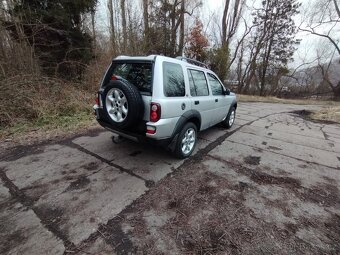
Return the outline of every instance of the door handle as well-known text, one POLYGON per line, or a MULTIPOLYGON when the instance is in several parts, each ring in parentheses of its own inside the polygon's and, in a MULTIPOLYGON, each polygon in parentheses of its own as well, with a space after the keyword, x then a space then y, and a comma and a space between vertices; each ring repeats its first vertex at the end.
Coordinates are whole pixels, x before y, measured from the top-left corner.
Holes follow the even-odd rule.
POLYGON ((215 102, 218 102, 218 99, 215 99, 215 102))
POLYGON ((199 104, 199 101, 194 101, 194 104, 197 105, 199 104))

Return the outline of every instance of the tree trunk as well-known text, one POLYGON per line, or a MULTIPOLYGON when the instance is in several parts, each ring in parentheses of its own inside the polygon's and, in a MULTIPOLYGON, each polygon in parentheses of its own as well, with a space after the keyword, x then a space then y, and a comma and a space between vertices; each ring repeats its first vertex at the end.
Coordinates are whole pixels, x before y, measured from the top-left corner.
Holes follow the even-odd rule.
POLYGON ((110 39, 112 51, 112 52, 114 56, 117 52, 116 48, 115 35, 114 15, 113 6, 112 0, 108 0, 109 17, 110 31, 110 39))
POLYGON ((91 13, 91 20, 92 30, 93 44, 93 48, 96 49, 96 37, 95 22, 95 10, 92 10, 91 13))
POLYGON ((340 81, 339 81, 336 87, 333 88, 333 90, 334 100, 339 101, 340 101, 340 81))
POLYGON ((175 1, 172 8, 170 15, 171 19, 171 31, 170 48, 170 56, 173 57, 174 57, 176 50, 176 41, 177 37, 176 20, 176 8, 177 0, 175 0, 175 1))
POLYGON ((229 8, 230 0, 226 0, 225 2, 225 6, 222 19, 222 36, 221 40, 222 42, 222 46, 226 45, 227 43, 227 34, 228 24, 228 20, 227 22, 229 8))
POLYGON ((125 4, 125 0, 121 0, 120 2, 121 12, 122 23, 123 37, 123 45, 122 49, 123 51, 122 53, 126 54, 127 46, 127 28, 126 15, 125 4))
POLYGON ((150 0, 143 0, 143 12, 144 30, 144 50, 146 54, 149 54, 150 34, 149 25, 149 21, 148 8, 149 4, 148 1, 150 0))
POLYGON ((184 38, 185 22, 184 18, 185 14, 185 0, 182 0, 181 7, 180 24, 180 28, 179 43, 178 48, 177 55, 181 56, 183 55, 184 43, 184 38))

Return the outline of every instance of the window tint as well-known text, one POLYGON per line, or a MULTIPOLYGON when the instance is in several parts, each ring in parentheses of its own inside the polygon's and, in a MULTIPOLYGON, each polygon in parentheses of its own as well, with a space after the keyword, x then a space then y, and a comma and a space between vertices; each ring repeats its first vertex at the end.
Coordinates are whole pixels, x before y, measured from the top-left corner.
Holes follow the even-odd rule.
POLYGON ((112 75, 115 75, 120 76, 128 81, 134 85, 142 92, 147 92, 151 93, 152 91, 152 64, 150 63, 113 63, 113 70, 112 75))
POLYGON ((195 70, 189 70, 188 73, 189 74, 190 90, 192 96, 208 96, 209 94, 208 87, 206 79, 204 72, 195 70))
POLYGON ((209 82, 212 92, 213 95, 223 95, 223 88, 221 84, 217 78, 213 75, 208 73, 208 76, 209 82))
POLYGON ((176 97, 185 96, 185 87, 184 76, 183 71, 181 65, 167 62, 163 62, 163 74, 164 92, 165 96, 170 97, 176 97))
POLYGON ((190 92, 191 96, 197 96, 196 90, 192 75, 190 70, 188 70, 189 84, 190 88, 190 92))

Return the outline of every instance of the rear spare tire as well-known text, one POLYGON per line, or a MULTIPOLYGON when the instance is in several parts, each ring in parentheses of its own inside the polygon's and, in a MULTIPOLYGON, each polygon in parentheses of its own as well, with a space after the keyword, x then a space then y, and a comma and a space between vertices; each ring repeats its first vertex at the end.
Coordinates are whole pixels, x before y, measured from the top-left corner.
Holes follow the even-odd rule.
POLYGON ((135 124, 139 122, 143 118, 144 110, 144 106, 142 98, 140 93, 138 89, 132 84, 127 81, 123 80, 115 80, 109 82, 105 88, 102 95, 103 108, 108 122, 115 127, 122 129, 130 127, 135 124))

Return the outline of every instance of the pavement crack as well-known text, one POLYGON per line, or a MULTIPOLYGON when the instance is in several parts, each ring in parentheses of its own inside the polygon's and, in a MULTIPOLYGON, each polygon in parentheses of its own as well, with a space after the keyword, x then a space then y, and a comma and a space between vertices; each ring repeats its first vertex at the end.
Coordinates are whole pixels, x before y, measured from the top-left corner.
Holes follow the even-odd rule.
MULTIPOLYGON (((111 236, 114 231, 118 231, 118 235, 120 235, 119 227, 123 219, 124 218, 120 215, 124 215, 128 211, 132 211, 136 203, 143 199, 145 195, 147 195, 150 190, 148 190, 141 196, 135 200, 114 217, 108 220, 107 224, 101 224, 96 232, 92 233, 87 239, 82 241, 78 246, 73 248, 63 254, 77 254, 81 251, 80 247, 84 247, 96 241, 100 237, 104 237, 105 242, 113 247, 118 254, 122 253, 120 246, 121 246, 122 241, 127 240, 127 235, 122 236, 118 239, 106 238, 107 236, 111 236)), ((243 127, 251 124, 259 120, 279 113, 269 114, 249 122, 234 129, 221 136, 214 141, 210 143, 204 148, 200 149, 196 154, 191 156, 187 159, 179 166, 167 175, 164 179, 174 174, 179 171, 183 171, 195 163, 201 162, 207 154, 218 146, 222 144, 226 139, 238 131, 243 127)), ((82 147, 74 143, 70 143, 69 146, 76 148, 83 152, 95 157, 100 160, 110 165, 139 178, 145 181, 147 187, 147 182, 153 182, 148 185, 154 186, 156 184, 152 181, 148 181, 137 175, 128 170, 116 165, 110 161, 103 158, 94 153, 89 151, 82 147)), ((129 250, 132 247, 128 245, 129 250)))
POLYGON ((325 140, 329 140, 329 135, 327 135, 325 131, 322 129, 326 127, 325 126, 324 124, 321 128, 320 126, 320 131, 321 131, 325 139, 325 140))
MULTIPOLYGON (((72 141, 64 145, 77 149, 82 152, 94 157, 104 163, 121 171, 139 179, 144 181, 145 182, 145 186, 149 188, 153 186, 154 185, 154 181, 145 179, 139 175, 136 174, 132 171, 116 164, 111 161, 104 158, 90 151, 79 145, 74 143, 72 141)), ((101 169, 96 172, 98 172, 103 169, 101 169)))
POLYGON ((70 247, 75 247, 75 245, 70 241, 68 239, 65 233, 61 232, 63 231, 59 229, 59 226, 49 219, 50 217, 43 212, 45 211, 41 208, 34 206, 34 200, 24 194, 25 193, 21 190, 11 181, 3 170, 4 169, 0 169, 0 178, 3 182, 5 187, 8 188, 9 192, 13 198, 17 200, 20 203, 29 209, 33 211, 44 227, 49 231, 55 236, 61 240, 62 240, 65 248, 66 249, 70 247))
POLYGON ((326 165, 311 161, 305 160, 291 156, 287 155, 277 152, 270 150, 259 148, 255 146, 250 145, 243 143, 232 141, 228 141, 231 143, 238 144, 250 147, 256 149, 262 149, 260 150, 272 153, 289 158, 297 160, 305 163, 312 164, 329 168, 335 170, 340 170, 340 168, 330 166, 326 165))
MULTIPOLYGON (((265 137, 275 141, 282 142, 289 144, 303 146, 309 148, 316 149, 320 149, 320 146, 313 146, 309 145, 307 146, 303 144, 296 142, 295 143, 289 142, 286 140, 279 139, 272 136, 263 136, 265 137)), ((260 136, 254 132, 248 131, 246 131, 242 130, 241 133, 253 135, 256 136, 260 136)), ((331 149, 327 149, 323 148, 322 150, 334 153, 337 153, 331 149)), ((262 142, 263 145, 267 145, 267 142, 262 142)), ((319 140, 322 141, 323 141, 321 137, 319 140)))

